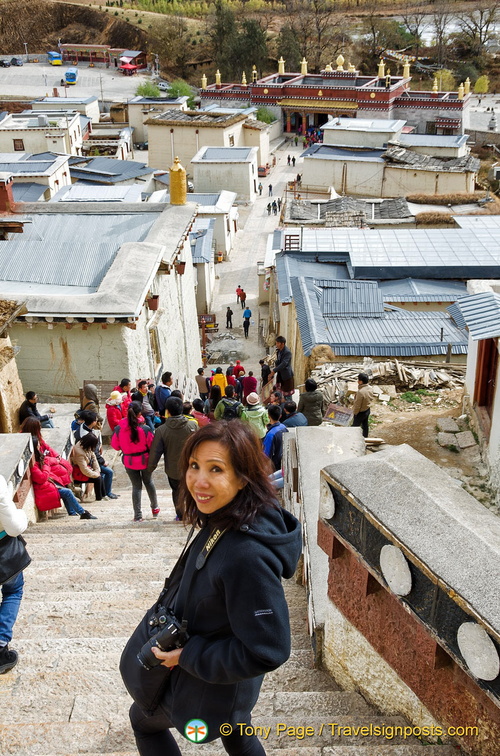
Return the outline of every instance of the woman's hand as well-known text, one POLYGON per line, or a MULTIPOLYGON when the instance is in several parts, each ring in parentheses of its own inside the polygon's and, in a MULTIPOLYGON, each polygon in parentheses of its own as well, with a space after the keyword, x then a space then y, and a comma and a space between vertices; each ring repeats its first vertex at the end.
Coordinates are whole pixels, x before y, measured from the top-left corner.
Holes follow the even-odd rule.
POLYGON ((183 649, 182 648, 169 651, 165 652, 160 650, 157 646, 153 646, 152 651, 156 658, 162 660, 161 665, 171 668, 177 665, 181 654, 183 649))

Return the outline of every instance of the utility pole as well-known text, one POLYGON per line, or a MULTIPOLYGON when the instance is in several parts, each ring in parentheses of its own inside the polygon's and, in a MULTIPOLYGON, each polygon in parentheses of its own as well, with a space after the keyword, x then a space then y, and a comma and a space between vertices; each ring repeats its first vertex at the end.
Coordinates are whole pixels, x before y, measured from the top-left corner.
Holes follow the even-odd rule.
POLYGON ((104 103, 103 88, 103 84, 102 75, 100 72, 99 76, 100 80, 101 101, 101 103, 104 110, 104 103))

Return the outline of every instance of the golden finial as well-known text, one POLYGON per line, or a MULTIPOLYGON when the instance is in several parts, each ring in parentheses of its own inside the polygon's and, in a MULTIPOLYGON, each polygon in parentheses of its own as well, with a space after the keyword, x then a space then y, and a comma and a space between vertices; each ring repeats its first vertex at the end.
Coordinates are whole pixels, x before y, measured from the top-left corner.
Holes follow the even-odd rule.
POLYGON ((385 63, 383 59, 380 59, 380 61, 378 67, 378 78, 383 79, 385 76, 385 63))
POLYGON ((465 79, 464 92, 465 94, 469 94, 470 92, 470 88, 471 84, 470 79, 468 76, 466 80, 465 79))
POLYGON ((202 90, 206 90, 207 86, 207 78, 205 74, 203 74, 201 78, 201 88, 202 90))
POLYGON ((461 82, 458 88, 458 98, 459 100, 463 100, 464 98, 464 92, 465 90, 463 82, 462 84, 461 82))
POLYGON ((219 70, 217 70, 215 76, 215 82, 216 86, 220 86, 221 84, 221 74, 219 70))
POLYGON ((410 78, 410 63, 408 59, 406 59, 403 66, 403 77, 406 78, 410 78))
POLYGON ((281 75, 285 73, 285 61, 281 55, 280 58, 278 61, 278 74, 280 74, 281 75))
POLYGON ((343 66, 345 59, 343 55, 341 54, 337 57, 336 61, 337 65, 337 71, 342 71, 344 70, 343 66))
POLYGON ((303 58, 300 65, 301 65, 301 74, 303 75, 307 75, 308 71, 307 66, 308 66, 307 61, 304 56, 303 58))
POLYGON ((241 82, 243 86, 245 86, 247 85, 247 81, 245 72, 243 70, 242 76, 242 80, 241 82))

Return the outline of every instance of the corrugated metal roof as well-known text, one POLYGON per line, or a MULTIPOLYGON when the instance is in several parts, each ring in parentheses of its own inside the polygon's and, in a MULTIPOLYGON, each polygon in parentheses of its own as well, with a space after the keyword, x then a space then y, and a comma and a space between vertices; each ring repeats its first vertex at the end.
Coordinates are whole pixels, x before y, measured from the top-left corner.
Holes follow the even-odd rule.
MULTIPOLYGON (((475 278, 500 278, 500 239, 496 228, 479 224, 473 228, 455 229, 382 229, 304 228, 302 232, 301 251, 310 255, 316 255, 321 252, 348 253, 352 278, 395 279, 410 277, 421 278, 456 278, 460 280, 475 278)), ((298 235, 299 231, 286 229, 285 235, 298 235)))
POLYGON ((452 354, 467 354, 467 334, 456 326, 447 313, 437 312, 416 312, 401 310, 396 308, 384 313, 382 317, 325 317, 320 309, 316 284, 312 278, 298 278, 292 280, 292 289, 304 353, 308 356, 316 344, 325 343, 330 345, 336 354, 347 356, 418 356, 446 354, 448 343, 452 343, 452 354), (444 334, 441 340, 441 328, 444 334))
POLYGON ((13 196, 15 202, 37 202, 44 194, 48 187, 34 182, 18 183, 14 182, 13 187, 13 196))
POLYGON ((457 322, 462 320, 466 325, 473 340, 476 341, 484 339, 495 338, 500 337, 500 294, 492 291, 489 291, 467 296, 461 299, 452 307, 447 308, 457 322), (457 319, 457 309, 460 314, 457 319))
POLYGON ((396 132, 401 130, 407 121, 403 120, 375 119, 356 118, 354 119, 349 118, 336 117, 324 123, 321 129, 325 131, 345 131, 356 132, 358 131, 367 133, 374 132, 396 132))
POLYGON ((90 181, 98 183, 115 183, 146 175, 151 174, 155 171, 143 163, 138 161, 118 160, 102 157, 95 157, 85 164, 81 160, 76 164, 70 160, 70 173, 72 178, 82 181, 90 181))
POLYGON ((385 302, 396 301, 404 301, 455 302, 459 297, 467 296, 467 289, 464 283, 453 281, 406 278, 404 279, 383 281, 379 282, 379 287, 385 302))
POLYGON ((197 218, 189 235, 192 255, 192 260, 194 264, 210 263, 213 259, 213 235, 215 219, 211 218, 197 218))
POLYGON ((6 172, 11 173, 15 176, 24 174, 29 175, 45 173, 52 165, 54 161, 39 162, 29 161, 25 161, 21 162, 6 162, 0 163, 0 172, 6 172))
POLYGON ((322 313, 325 318, 333 316, 338 317, 382 317, 384 313, 384 304, 376 282, 366 282, 346 280, 342 281, 328 280, 315 280, 319 300, 322 313))
POLYGON ((350 160, 376 162, 383 162, 384 149, 355 148, 347 146, 341 147, 336 145, 320 144, 315 144, 310 147, 300 155, 303 157, 339 160, 350 160))
POLYGON ((83 255, 81 247, 69 242, 34 241, 21 238, 13 238, 7 243, 0 243, 0 280, 32 283, 97 288, 114 259, 118 250, 117 244, 86 242, 83 255))
POLYGON ((92 185, 80 182, 64 187, 59 190, 50 201, 51 203, 62 202, 140 202, 144 186, 139 184, 117 186, 101 185, 92 185))
POLYGON ((291 254, 283 253, 276 255, 275 262, 276 271, 278 282, 278 294, 280 302, 287 303, 292 301, 292 293, 291 280, 295 277, 309 277, 331 281, 345 281, 349 279, 349 276, 346 265, 326 262, 316 262, 312 260, 305 261, 291 254))
POLYGON ((403 133, 397 138, 399 143, 403 145, 407 145, 411 147, 421 146, 425 146, 449 148, 450 147, 457 148, 463 145, 469 139, 469 135, 437 135, 415 134, 416 133, 406 134, 403 133))

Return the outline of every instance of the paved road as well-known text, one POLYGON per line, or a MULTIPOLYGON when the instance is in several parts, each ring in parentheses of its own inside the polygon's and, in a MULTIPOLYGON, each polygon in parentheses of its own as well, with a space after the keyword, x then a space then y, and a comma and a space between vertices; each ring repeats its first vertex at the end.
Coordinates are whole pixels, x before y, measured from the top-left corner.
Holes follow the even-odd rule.
MULTIPOLYGON (((60 82, 68 65, 54 67, 46 63, 30 63, 20 67, 0 68, 0 96, 42 97, 47 95, 51 96, 53 87, 58 87, 60 94, 64 97, 64 88, 60 87, 60 82)), ((138 84, 151 79, 149 75, 139 74, 130 77, 125 76, 115 69, 109 69, 98 67, 89 68, 88 64, 82 63, 78 64, 79 76, 77 84, 67 88, 68 96, 78 96, 87 97, 95 95, 101 99, 101 81, 102 83, 102 94, 105 101, 120 102, 134 96, 138 84)))

